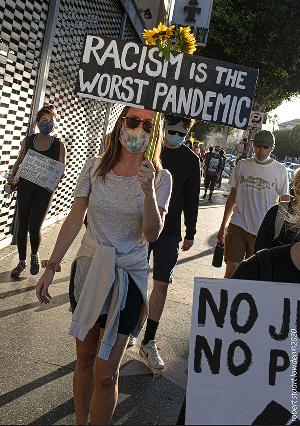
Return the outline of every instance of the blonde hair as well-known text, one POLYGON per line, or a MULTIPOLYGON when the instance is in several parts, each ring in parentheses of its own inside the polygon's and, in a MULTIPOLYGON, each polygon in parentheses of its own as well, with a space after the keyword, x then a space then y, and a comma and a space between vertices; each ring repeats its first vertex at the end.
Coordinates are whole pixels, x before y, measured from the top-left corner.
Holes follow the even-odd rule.
MULTIPOLYGON (((122 146, 119 140, 120 134, 122 127, 123 119, 127 114, 130 108, 129 105, 122 110, 122 112, 118 118, 110 137, 109 143, 104 153, 100 157, 101 161, 98 168, 96 169, 93 177, 101 176, 104 182, 106 176, 113 168, 119 161, 121 156, 122 146)), ((162 127, 162 123, 160 123, 160 129, 158 137, 157 143, 152 162, 155 168, 156 172, 162 169, 160 157, 162 146, 163 136, 162 127)))

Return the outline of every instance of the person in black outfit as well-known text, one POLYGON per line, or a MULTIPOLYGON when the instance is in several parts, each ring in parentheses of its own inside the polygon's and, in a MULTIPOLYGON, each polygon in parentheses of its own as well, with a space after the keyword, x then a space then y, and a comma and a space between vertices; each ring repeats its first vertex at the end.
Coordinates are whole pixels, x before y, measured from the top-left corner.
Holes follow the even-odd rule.
POLYGON ((262 281, 284 282, 295 283, 300 283, 300 243, 286 245, 269 249, 262 250, 247 260, 242 262, 237 269, 232 277, 234 279, 238 279, 262 281))
MULTIPOLYGON (((27 236, 29 230, 31 247, 31 261, 30 274, 35 275, 39 272, 40 266, 38 251, 41 240, 41 227, 47 212, 53 195, 51 191, 41 187, 25 179, 20 178, 17 184, 18 229, 17 236, 17 242, 19 257, 19 264, 11 271, 11 276, 17 278, 21 276, 26 269, 27 236)), ((36 123, 40 132, 25 138, 22 143, 20 152, 17 161, 11 170, 10 179, 13 182, 19 167, 29 149, 36 151, 47 157, 54 159, 64 164, 65 162, 65 151, 64 146, 57 137, 50 136, 55 126, 55 107, 51 105, 42 108, 37 114, 36 119, 36 123)))
POLYGON ((276 247, 293 243, 300 241, 300 237, 299 233, 295 231, 294 227, 289 222, 289 217, 297 217, 300 205, 300 168, 295 173, 293 184, 293 190, 295 198, 294 198, 289 202, 285 202, 272 206, 267 213, 260 227, 256 240, 254 250, 257 252, 263 249, 276 247))
POLYGON ((141 347, 140 353, 146 360, 150 368, 154 370, 160 370, 164 368, 164 364, 158 352, 155 342, 155 337, 166 299, 169 285, 172 281, 172 273, 178 259, 179 245, 181 239, 181 216, 183 211, 186 230, 181 249, 185 251, 189 250, 193 245, 196 232, 196 227, 198 212, 200 185, 200 167, 199 158, 183 143, 192 124, 190 120, 168 114, 165 118, 166 133, 164 145, 161 156, 163 167, 169 170, 173 179, 173 189, 169 209, 163 230, 158 240, 149 244, 149 255, 153 252, 153 274, 154 284, 150 299, 150 310, 144 337, 141 347))
POLYGON ((218 177, 223 163, 222 159, 220 155, 220 147, 215 145, 214 152, 208 153, 205 158, 204 169, 204 174, 205 180, 204 182, 205 190, 204 194, 202 198, 204 199, 206 198, 208 189, 210 190, 208 201, 212 204, 212 197, 218 177))

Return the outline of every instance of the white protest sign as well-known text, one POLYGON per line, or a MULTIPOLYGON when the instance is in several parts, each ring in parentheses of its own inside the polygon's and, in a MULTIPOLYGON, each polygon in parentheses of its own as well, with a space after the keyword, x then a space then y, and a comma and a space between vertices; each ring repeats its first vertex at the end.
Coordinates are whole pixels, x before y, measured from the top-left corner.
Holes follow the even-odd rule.
POLYGON ((300 320, 300 301, 299 284, 278 283, 236 280, 195 279, 195 283, 189 361, 189 372, 187 396, 186 425, 215 425, 288 424, 297 418, 297 400, 300 387, 300 381, 297 388, 297 370, 300 374, 299 348, 300 320))
POLYGON ((30 149, 29 149, 24 158, 22 162, 16 175, 16 178, 23 178, 44 188, 50 189, 51 191, 55 190, 64 172, 65 168, 63 164, 59 162, 30 149))
POLYGON ((87 35, 77 80, 76 91, 80 96, 97 100, 122 103, 129 106, 183 116, 243 129, 247 128, 258 74, 258 70, 217 60, 174 52, 170 53, 170 61, 166 61, 158 49, 133 42, 126 42, 101 36, 87 35))
POLYGON ((207 42, 208 33, 212 10, 213 4, 213 0, 176 0, 172 17, 172 23, 182 26, 186 26, 189 25, 195 35, 197 41, 199 45, 205 46, 207 42))

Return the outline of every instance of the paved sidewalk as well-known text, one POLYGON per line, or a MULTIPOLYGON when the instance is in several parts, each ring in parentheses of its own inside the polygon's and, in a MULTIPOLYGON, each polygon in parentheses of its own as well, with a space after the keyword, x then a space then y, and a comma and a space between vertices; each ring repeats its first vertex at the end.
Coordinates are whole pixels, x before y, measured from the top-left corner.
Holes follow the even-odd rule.
MULTIPOLYGON (((11 248, 0 251, 0 271, 1 329, 0 366, 1 371, 0 424, 74 425, 74 411, 72 397, 72 376, 75 356, 74 343, 68 332, 71 316, 68 310, 68 285, 70 264, 75 255, 80 239, 80 235, 62 262, 62 272, 56 276, 50 291, 53 297, 51 305, 41 306, 35 296, 36 277, 29 276, 16 282, 10 278, 10 272, 17 262, 17 256, 11 248)), ((193 281, 195 276, 222 278, 224 272, 224 268, 216 269, 211 266, 213 247, 216 241, 216 234, 223 214, 225 199, 222 191, 217 191, 213 205, 201 201, 199 210, 198 232, 194 247, 188 252, 182 252, 174 276, 174 282, 170 288, 168 299, 159 330, 158 343, 162 354, 168 365, 162 376, 154 377, 140 360, 137 346, 127 351, 121 371, 119 403, 112 424, 175 424, 185 392, 193 281)), ((42 258, 48 258, 60 228, 59 223, 43 230, 43 241, 40 253, 42 258)))

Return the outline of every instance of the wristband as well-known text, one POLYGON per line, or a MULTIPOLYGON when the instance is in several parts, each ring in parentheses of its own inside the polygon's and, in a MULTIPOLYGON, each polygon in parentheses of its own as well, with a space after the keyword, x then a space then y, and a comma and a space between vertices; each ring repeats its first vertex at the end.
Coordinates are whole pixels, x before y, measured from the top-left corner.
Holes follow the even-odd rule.
POLYGON ((49 270, 55 273, 56 272, 61 272, 61 267, 59 262, 55 262, 50 260, 42 260, 41 264, 42 268, 49 270))

